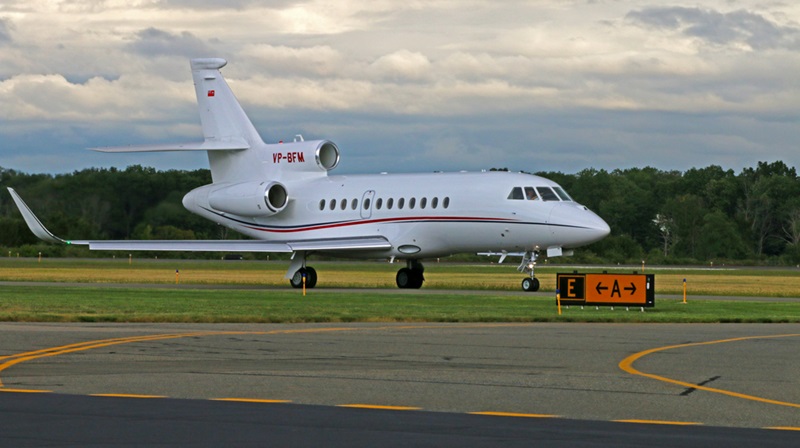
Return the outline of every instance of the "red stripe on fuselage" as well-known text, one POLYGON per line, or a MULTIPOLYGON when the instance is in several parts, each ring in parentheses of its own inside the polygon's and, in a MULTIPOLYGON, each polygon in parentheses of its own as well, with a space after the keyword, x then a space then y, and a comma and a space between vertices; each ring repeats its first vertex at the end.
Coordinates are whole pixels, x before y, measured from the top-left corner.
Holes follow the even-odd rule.
POLYGON ((277 233, 290 233, 310 231, 352 226, 357 225, 364 225, 380 223, 399 223, 419 221, 431 221, 446 222, 461 221, 484 222, 517 222, 514 220, 499 218, 461 217, 460 216, 448 217, 426 216, 417 216, 415 217, 389 218, 379 219, 366 219, 326 224, 314 225, 290 228, 278 228, 256 227, 248 225, 243 226, 249 229, 266 232, 277 233))

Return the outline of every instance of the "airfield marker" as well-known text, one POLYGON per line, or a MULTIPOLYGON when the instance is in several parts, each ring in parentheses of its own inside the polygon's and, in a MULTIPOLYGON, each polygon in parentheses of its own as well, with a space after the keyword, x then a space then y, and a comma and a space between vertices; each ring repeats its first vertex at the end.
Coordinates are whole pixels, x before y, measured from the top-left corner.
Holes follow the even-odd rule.
POLYGON ((556 289, 556 295, 558 311, 558 312, 559 317, 562 313, 561 309, 560 290, 558 289, 556 289))
POLYGON ((687 302, 687 293, 686 295, 687 283, 685 277, 683 280, 683 303, 686 304, 687 302))

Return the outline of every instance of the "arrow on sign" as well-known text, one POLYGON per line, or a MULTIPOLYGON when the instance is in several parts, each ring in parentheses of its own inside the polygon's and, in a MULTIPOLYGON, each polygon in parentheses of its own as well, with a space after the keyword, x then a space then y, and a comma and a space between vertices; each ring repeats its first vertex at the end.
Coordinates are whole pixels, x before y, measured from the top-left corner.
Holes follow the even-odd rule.
POLYGON ((622 288, 625 289, 623 290, 630 291, 630 295, 632 295, 636 292, 636 288, 633 282, 631 282, 629 287, 622 288))
POLYGON ((598 282, 596 289, 598 295, 602 295, 602 291, 603 291, 610 289, 606 286, 604 287, 601 282, 598 282))

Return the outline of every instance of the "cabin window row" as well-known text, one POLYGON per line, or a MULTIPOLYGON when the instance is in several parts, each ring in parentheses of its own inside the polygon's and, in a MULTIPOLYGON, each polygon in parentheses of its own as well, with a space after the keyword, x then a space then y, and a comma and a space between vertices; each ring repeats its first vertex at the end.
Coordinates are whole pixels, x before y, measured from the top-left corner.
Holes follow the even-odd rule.
MULTIPOLYGON (((401 209, 408 207, 408 209, 416 209, 414 208, 424 209, 428 208, 435 209, 441 207, 445 209, 449 208, 450 202, 450 197, 445 197, 440 201, 439 197, 434 197, 429 200, 425 197, 419 199, 412 197, 407 200, 404 198, 395 199, 390 197, 384 200, 384 198, 379 198, 375 200, 375 209, 380 210, 384 208, 390 210, 394 208, 401 209)), ((345 210, 349 209, 354 210, 358 209, 358 199, 353 199, 349 200, 345 198, 340 200, 334 199, 328 200, 324 199, 320 200, 319 209, 323 210, 327 209, 332 210, 345 210)), ((366 210, 370 208, 372 201, 368 198, 363 201, 363 209, 366 210)))

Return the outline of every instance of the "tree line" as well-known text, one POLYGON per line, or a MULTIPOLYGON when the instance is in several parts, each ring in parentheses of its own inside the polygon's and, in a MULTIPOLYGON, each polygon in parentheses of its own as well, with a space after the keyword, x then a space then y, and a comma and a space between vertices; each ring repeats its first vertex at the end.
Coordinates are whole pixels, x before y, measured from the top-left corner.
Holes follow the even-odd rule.
MULTIPOLYGON (((555 172, 535 173, 560 183, 575 200, 590 208, 607 221, 611 228, 611 235, 602 241, 576 251, 576 261, 603 263, 669 263, 800 264, 800 181, 794 168, 778 161, 759 163, 738 173, 714 165, 684 171, 664 171, 650 167, 608 171, 589 168, 574 174, 555 172)), ((158 171, 152 168, 135 165, 122 170, 93 168, 60 175, 30 174, 0 167, 0 186, 16 188, 51 231, 66 238, 87 239, 213 239, 240 238, 235 233, 186 211, 181 204, 182 196, 192 189, 212 182, 207 169, 158 171)), ((4 191, 0 193, 0 250, 32 257, 41 252, 49 256, 89 256, 82 248, 41 244, 29 231, 9 194, 4 191)))

